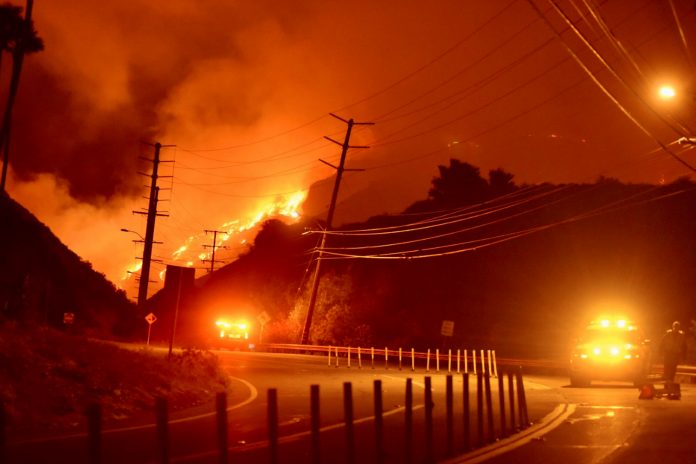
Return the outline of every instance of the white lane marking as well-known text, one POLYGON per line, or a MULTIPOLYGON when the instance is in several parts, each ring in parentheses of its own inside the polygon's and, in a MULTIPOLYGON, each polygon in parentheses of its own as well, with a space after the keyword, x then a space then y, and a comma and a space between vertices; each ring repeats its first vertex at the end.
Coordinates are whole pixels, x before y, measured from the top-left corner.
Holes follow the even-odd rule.
POLYGON ((538 423, 525 430, 491 445, 479 449, 475 451, 443 462, 445 464, 458 464, 462 463, 473 464, 480 463, 499 455, 509 452, 538 438, 549 432, 560 425, 571 415, 575 412, 576 408, 575 404, 564 403, 557 406, 552 412, 548 414, 538 423))
MULTIPOLYGON (((43 443, 78 438, 84 438, 88 436, 87 432, 49 437, 21 440, 12 443, 12 445, 21 445, 37 443, 43 443)), ((258 390, 252 384, 245 380, 240 378, 228 375, 229 378, 239 381, 249 389, 250 393, 247 398, 240 402, 228 407, 226 410, 229 411, 240 408, 254 401, 258 396, 258 390)), ((102 435, 133 431, 153 428, 157 427, 155 423, 148 423, 135 426, 107 429, 102 431, 102 435)), ((215 411, 194 416, 186 417, 169 421, 169 424, 183 423, 217 415, 215 411)))

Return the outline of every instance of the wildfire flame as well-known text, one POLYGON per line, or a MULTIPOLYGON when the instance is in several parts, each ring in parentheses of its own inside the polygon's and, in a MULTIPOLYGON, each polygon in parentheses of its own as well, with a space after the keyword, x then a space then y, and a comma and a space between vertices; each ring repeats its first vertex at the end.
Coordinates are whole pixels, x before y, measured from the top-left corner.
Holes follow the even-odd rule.
MULTIPOLYGON (((226 246, 228 251, 232 250, 235 257, 240 253, 234 253, 234 249, 244 248, 248 243, 248 233, 267 219, 281 217, 293 222, 300 218, 299 208, 306 198, 307 191, 300 191, 292 194, 279 197, 262 208, 245 221, 240 219, 228 220, 217 229, 224 232, 217 235, 218 254, 221 246, 226 246)), ((210 236, 206 237, 205 232, 188 237, 181 246, 172 253, 172 262, 182 264, 188 267, 192 267, 198 262, 211 259, 212 250, 200 252, 203 243, 210 241, 210 236)), ((142 262, 138 261, 129 266, 122 279, 124 282, 142 269, 142 262)), ((164 281, 165 269, 158 273, 160 280, 164 281)))

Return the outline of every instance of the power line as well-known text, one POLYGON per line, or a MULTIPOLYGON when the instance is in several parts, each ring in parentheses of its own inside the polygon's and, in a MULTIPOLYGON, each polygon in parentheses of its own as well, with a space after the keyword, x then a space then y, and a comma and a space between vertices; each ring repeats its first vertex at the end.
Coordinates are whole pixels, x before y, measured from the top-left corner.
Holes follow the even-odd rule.
MULTIPOLYGON (((223 231, 215 230, 209 230, 207 229, 204 231, 206 235, 213 234, 213 241, 212 245, 203 244, 203 248, 211 248, 211 259, 202 259, 201 262, 210 262, 210 266, 209 273, 213 273, 215 269, 216 257, 216 253, 217 249, 226 249, 226 246, 217 244, 217 238, 218 234, 223 234, 227 235, 227 232, 223 231)), ((216 262, 225 262, 219 260, 216 262)))
POLYGON ((424 259, 447 256, 467 252, 475 251, 496 245, 555 227, 618 211, 627 208, 667 198, 694 190, 694 188, 685 189, 631 203, 626 203, 632 199, 655 191, 660 187, 654 187, 646 191, 641 192, 564 219, 536 226, 492 236, 484 237, 461 242, 423 248, 418 248, 394 252, 363 255, 357 254, 336 252, 327 250, 320 259, 328 260, 341 259, 366 259, 399 260, 424 259))
POLYGON ((575 61, 586 73, 592 80, 603 92, 624 114, 632 122, 643 132, 654 140, 664 151, 668 153, 674 158, 695 173, 696 169, 668 148, 655 136, 637 120, 599 80, 592 72, 582 61, 557 31, 553 27, 550 22, 532 0, 527 0, 534 10, 539 14, 575 61))

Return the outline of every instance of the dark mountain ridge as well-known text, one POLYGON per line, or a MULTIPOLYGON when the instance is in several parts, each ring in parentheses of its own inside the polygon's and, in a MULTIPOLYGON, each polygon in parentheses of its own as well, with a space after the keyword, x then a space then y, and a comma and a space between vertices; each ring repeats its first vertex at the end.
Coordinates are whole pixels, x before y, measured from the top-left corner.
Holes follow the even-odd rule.
MULTIPOLYGON (((692 292, 696 255, 692 241, 696 230, 696 185, 686 179, 664 186, 622 184, 606 178, 594 184, 522 186, 479 203, 442 208, 431 197, 408 208, 404 214, 376 216, 362 223, 344 225, 328 237, 311 336, 312 343, 320 344, 433 348, 446 345, 458 348, 497 347, 503 355, 563 356, 576 331, 589 319, 600 314, 625 315, 637 319, 654 339, 675 319, 695 319, 696 295, 692 292), (454 337, 445 339, 439 334, 443 320, 455 321, 454 337), (444 222, 436 227, 417 229, 429 221, 444 222), (390 228, 405 228, 410 230, 398 234, 384 233, 390 228)), ((197 290, 191 313, 209 313, 198 320, 209 325, 213 312, 242 313, 251 318, 264 311, 272 317, 265 330, 265 341, 298 342, 305 317, 312 272, 309 264, 320 235, 304 233, 306 228, 317 230, 316 221, 292 225, 269 220, 248 253, 210 276, 197 290)))
POLYGON ((90 263, 83 260, 60 241, 47 226, 39 221, 27 210, 3 192, 0 196, 0 286, 0 318, 67 329, 80 333, 90 333, 102 337, 130 335, 136 315, 135 306, 127 299, 125 292, 119 290, 100 273, 93 270, 90 263), (64 322, 65 314, 72 314, 74 319, 69 325, 64 322))

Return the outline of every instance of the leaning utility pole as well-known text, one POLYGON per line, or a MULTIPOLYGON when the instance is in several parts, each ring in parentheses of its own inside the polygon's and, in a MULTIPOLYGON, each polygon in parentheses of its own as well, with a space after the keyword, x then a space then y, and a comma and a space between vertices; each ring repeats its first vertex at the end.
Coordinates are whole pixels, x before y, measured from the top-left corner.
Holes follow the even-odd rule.
MULTIPOLYGON (((3 153, 3 161, 2 170, 0 176, 0 191, 5 191, 9 164, 10 137, 12 113, 18 90, 20 77, 22 69, 27 43, 33 32, 32 14, 33 6, 33 0, 27 0, 25 11, 25 16, 20 31, 21 35, 15 45, 13 52, 13 64, 9 90, 0 132, 0 147, 3 153)), ((42 44, 40 49, 44 49, 42 44)))
POLYGON ((153 243, 154 239, 155 221, 157 216, 168 216, 168 214, 158 212, 157 207, 159 199, 159 188, 157 185, 157 178, 166 176, 158 176, 158 169, 161 162, 160 157, 160 149, 164 146, 159 143, 154 143, 155 150, 153 159, 142 158, 153 163, 151 178, 149 200, 149 206, 147 212, 139 211, 133 211, 134 214, 147 214, 146 231, 144 240, 144 244, 142 260, 143 260, 140 276, 137 305, 141 308, 143 307, 147 298, 148 287, 153 243))
POLYGON ((345 161, 347 152, 349 148, 370 148, 367 146, 350 146, 349 143, 353 125, 372 125, 375 123, 369 122, 356 122, 352 119, 346 120, 334 114, 329 114, 347 124, 347 130, 343 144, 325 136, 326 139, 342 147, 342 151, 339 166, 335 166, 323 160, 318 160, 336 169, 337 172, 333 191, 327 217, 325 232, 323 233, 313 277, 313 281, 306 318, 301 338, 301 344, 306 344, 308 343, 314 309, 316 304, 317 295, 320 279, 320 271, 322 255, 326 244, 327 233, 331 228, 338 194, 343 172, 346 171, 362 171, 362 169, 348 169, 344 168, 345 161))
MULTIPOLYGON (((203 262, 211 262, 209 271, 211 274, 214 270, 216 261, 215 256, 216 249, 221 248, 226 248, 226 246, 221 245, 217 245, 217 235, 226 233, 224 231, 212 230, 205 230, 206 236, 209 232, 213 234, 213 245, 203 245, 204 248, 211 248, 212 250, 211 259, 202 259, 203 262)), ((225 262, 223 261, 218 261, 219 262, 225 262)))

